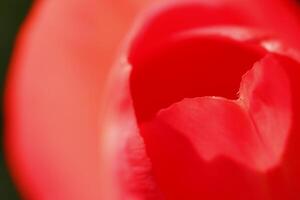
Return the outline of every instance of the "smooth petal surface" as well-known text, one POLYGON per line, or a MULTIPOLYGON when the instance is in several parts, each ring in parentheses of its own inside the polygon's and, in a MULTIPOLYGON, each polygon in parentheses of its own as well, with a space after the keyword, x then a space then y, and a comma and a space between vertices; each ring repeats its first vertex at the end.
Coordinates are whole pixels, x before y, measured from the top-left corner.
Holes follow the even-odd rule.
POLYGON ((6 97, 6 106, 7 154, 13 174, 25 197, 33 199, 101 199, 101 166, 99 162, 99 133, 98 124, 101 119, 101 97, 108 72, 118 49, 119 44, 132 22, 133 17, 142 4, 135 5, 133 1, 77 1, 40 1, 36 2, 17 41, 17 45, 9 75, 6 97))
MULTIPOLYGON (((299 149, 295 150, 289 140, 294 141, 298 134, 293 127, 299 127, 297 99, 300 93, 289 85, 294 84, 294 76, 300 77, 299 64, 293 65, 277 56, 268 56, 260 62, 255 64, 252 70, 244 76, 242 81, 238 100, 230 100, 219 97, 200 97, 181 100, 165 109, 161 109, 154 117, 139 124, 141 134, 145 141, 146 149, 152 164, 154 177, 158 186, 167 199, 224 199, 229 200, 250 199, 288 199, 295 200, 300 198, 298 191, 298 184, 293 181, 299 179, 299 171, 294 168, 295 164, 285 160, 290 156, 298 161, 299 149), (294 149, 290 154, 290 149, 294 149)), ((211 76, 211 82, 207 82, 205 87, 209 88, 213 81, 211 76)))
POLYGON ((259 28, 272 34, 282 39, 290 45, 300 49, 300 42, 297 35, 300 33, 300 20, 293 4, 289 1, 273 0, 256 1, 250 0, 216 0, 204 1, 189 1, 182 3, 174 3, 162 12, 158 12, 150 18, 148 22, 144 24, 139 35, 135 39, 132 45, 129 57, 129 61, 133 62, 137 59, 143 59, 143 55, 160 47, 161 43, 172 34, 196 28, 203 27, 234 25, 253 28, 259 28))

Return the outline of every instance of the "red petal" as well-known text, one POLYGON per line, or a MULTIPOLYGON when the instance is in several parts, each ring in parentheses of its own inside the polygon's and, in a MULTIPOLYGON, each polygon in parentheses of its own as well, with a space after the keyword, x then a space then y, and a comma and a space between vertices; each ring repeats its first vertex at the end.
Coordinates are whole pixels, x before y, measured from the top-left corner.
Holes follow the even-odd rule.
MULTIPOLYGON (((213 97, 203 97, 183 100, 159 112, 155 118, 140 125, 142 135, 146 145, 146 149, 152 163, 155 178, 162 191, 167 199, 258 199, 300 199, 299 186, 295 183, 290 187, 289 177, 282 171, 281 166, 290 167, 285 161, 284 152, 289 149, 287 138, 292 134, 292 123, 297 125, 300 121, 294 121, 291 98, 299 93, 293 90, 290 86, 292 79, 289 74, 290 66, 287 62, 282 62, 271 56, 264 59, 253 68, 243 79, 240 91, 240 98, 236 101, 213 97)), ((294 179, 299 179, 298 173, 289 174, 294 179)))
POLYGON ((99 159, 99 131, 98 124, 101 120, 100 108, 104 85, 109 68, 112 64, 117 47, 127 31, 136 12, 136 8, 127 1, 118 4, 107 1, 54 1, 40 1, 36 3, 21 33, 17 46, 9 76, 6 98, 7 127, 7 152, 13 174, 26 198, 35 199, 73 199, 101 199, 101 167, 99 159))
POLYGON ((201 32, 194 31, 195 34, 184 33, 181 35, 176 35, 168 40, 165 40, 157 50, 149 53, 142 59, 138 59, 132 62, 133 67, 131 75, 131 91, 137 117, 138 121, 144 121, 151 118, 159 109, 168 107, 175 102, 177 102, 184 98, 214 95, 234 99, 236 96, 240 82, 240 77, 258 60, 265 54, 265 50, 258 45, 259 38, 257 36, 257 41, 251 41, 253 37, 253 32, 247 31, 251 36, 249 42, 247 37, 233 40, 231 35, 236 35, 237 30, 230 31, 230 36, 222 36, 222 32, 226 33, 226 29, 219 28, 201 32))
POLYGON ((290 2, 278 0, 232 0, 228 1, 220 0, 213 0, 207 1, 204 0, 200 1, 190 1, 168 5, 162 12, 155 13, 146 24, 143 25, 142 30, 133 42, 129 58, 132 63, 137 59, 142 59, 149 49, 159 47, 161 42, 162 42, 171 35, 178 32, 201 27, 214 26, 219 25, 223 26, 230 25, 234 25, 260 28, 273 34, 282 39, 290 45, 300 49, 300 41, 298 36, 300 33, 300 18, 290 2))

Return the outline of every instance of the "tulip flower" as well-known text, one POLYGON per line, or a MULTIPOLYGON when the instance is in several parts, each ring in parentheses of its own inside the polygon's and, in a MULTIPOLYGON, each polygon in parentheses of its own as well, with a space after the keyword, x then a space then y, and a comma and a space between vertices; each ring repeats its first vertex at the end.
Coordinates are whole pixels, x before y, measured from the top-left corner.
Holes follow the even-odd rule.
POLYGON ((298 112, 299 92, 297 88, 299 81, 300 19, 294 4, 290 1, 206 0, 180 2, 158 1, 108 1, 53 0, 35 2, 18 38, 8 77, 6 92, 6 151, 12 174, 24 198, 31 199, 110 199, 232 199, 300 199, 299 186, 300 164, 297 157, 300 139, 297 133, 299 121, 298 112))

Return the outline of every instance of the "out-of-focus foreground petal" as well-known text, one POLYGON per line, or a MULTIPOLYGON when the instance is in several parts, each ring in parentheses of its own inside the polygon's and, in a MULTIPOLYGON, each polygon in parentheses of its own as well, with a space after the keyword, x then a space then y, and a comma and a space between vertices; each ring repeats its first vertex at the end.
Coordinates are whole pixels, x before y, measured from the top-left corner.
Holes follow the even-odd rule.
POLYGON ((101 96, 108 71, 112 63, 117 47, 127 31, 136 12, 143 4, 135 5, 133 1, 66 1, 55 0, 36 2, 20 34, 10 70, 6 95, 6 142, 8 159, 15 179, 25 197, 32 199, 100 199, 100 179, 99 150, 98 146, 99 138, 98 123, 101 118, 100 108, 101 102, 101 96))

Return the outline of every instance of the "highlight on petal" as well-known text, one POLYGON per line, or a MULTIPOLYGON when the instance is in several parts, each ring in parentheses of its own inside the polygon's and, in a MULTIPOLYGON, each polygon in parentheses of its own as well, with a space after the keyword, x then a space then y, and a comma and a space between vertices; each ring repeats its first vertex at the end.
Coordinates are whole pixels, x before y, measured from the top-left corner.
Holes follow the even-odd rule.
POLYGON ((300 32, 300 18, 294 8, 289 1, 273 0, 266 0, 262 1, 258 0, 212 0, 208 1, 204 0, 198 1, 187 1, 183 2, 177 1, 162 8, 154 11, 149 20, 142 26, 140 31, 133 41, 129 56, 130 61, 140 58, 150 50, 148 49, 159 48, 161 42, 162 42, 171 35, 183 31, 187 31, 195 28, 217 26, 226 26, 230 25, 239 26, 250 28, 258 28, 271 33, 277 37, 279 37, 291 46, 300 49, 300 43, 298 39, 298 36, 300 32))

